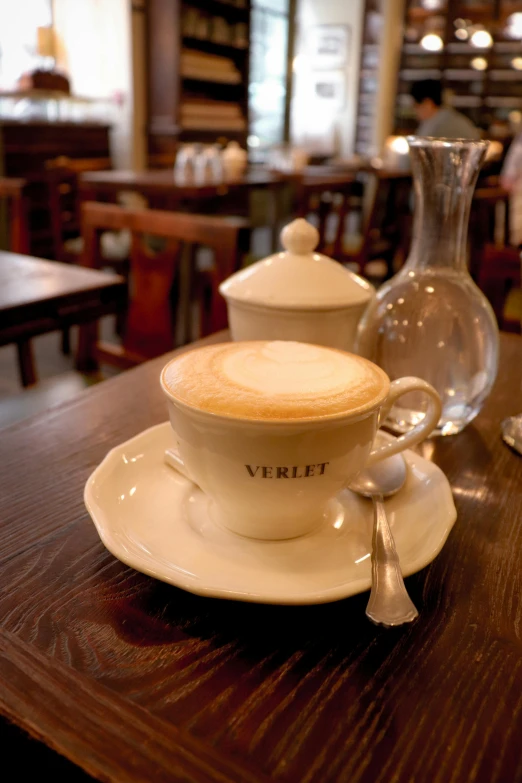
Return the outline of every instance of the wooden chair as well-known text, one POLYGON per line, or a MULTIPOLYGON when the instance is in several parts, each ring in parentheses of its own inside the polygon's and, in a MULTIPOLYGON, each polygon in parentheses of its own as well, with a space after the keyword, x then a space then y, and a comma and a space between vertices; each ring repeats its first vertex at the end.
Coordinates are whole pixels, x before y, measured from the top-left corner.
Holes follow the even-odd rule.
POLYGON ((368 174, 366 185, 367 195, 365 217, 359 254, 358 263, 370 276, 382 279, 392 276, 396 270, 396 266, 401 266, 408 254, 412 228, 411 196, 412 192, 412 179, 410 173, 385 170, 368 174))
MULTIPOLYGON (((26 193, 26 181, 18 178, 0 178, 0 200, 5 200, 7 207, 7 213, 9 228, 9 247, 12 252, 28 255, 30 246, 28 222, 28 203, 26 193)), ((35 383, 36 375, 31 340, 21 340, 16 343, 19 370, 21 382, 24 387, 35 383)))
POLYGON ((498 184, 490 184, 487 180, 474 191, 470 214, 469 243, 469 266, 472 277, 476 280, 480 279, 482 265, 484 261, 484 250, 487 245, 495 244, 503 248, 509 246, 510 240, 510 194, 498 184))
POLYGON ((27 199, 25 191, 27 182, 23 179, 13 178, 0 178, 0 199, 5 199, 7 206, 7 210, 9 226, 10 251, 28 255, 29 251, 28 207, 27 199))
POLYGON ((519 332, 521 328, 521 321, 522 315, 514 320, 508 319, 505 308, 510 293, 513 289, 521 288, 521 252, 519 248, 488 245, 484 249, 479 272, 478 285, 491 303, 499 324, 499 328, 505 331, 519 332))
MULTIPOLYGON (((89 202, 82 205, 82 234, 84 241, 83 265, 97 267, 102 265, 100 253, 100 235, 107 230, 129 230, 131 235, 129 299, 121 346, 104 343, 97 343, 94 353, 100 361, 126 368, 171 350, 174 346, 174 311, 172 294, 173 284, 181 267, 182 254, 187 247, 191 250, 192 271, 195 272, 194 249, 203 246, 214 250, 214 262, 201 274, 197 290, 200 296, 200 337, 226 327, 227 319, 225 302, 218 292, 219 283, 238 269, 249 244, 249 231, 247 222, 239 218, 225 218, 152 210, 130 210, 111 204, 89 202), (150 248, 158 243, 156 238, 164 239, 164 246, 156 251, 150 248)), ((87 347, 98 341, 96 329, 92 325, 81 330, 78 362, 81 368, 87 347)), ((180 295, 180 304, 186 306, 187 320, 189 305, 183 298, 189 296, 188 286, 180 295)))
POLYGON ((174 165, 176 157, 176 152, 172 151, 171 152, 167 152, 151 154, 148 155, 148 169, 157 169, 172 168, 174 165))
POLYGON ((405 211, 409 213, 408 199, 411 188, 411 178, 407 175, 383 177, 378 174, 368 174, 365 184, 353 175, 336 175, 304 177, 298 189, 299 197, 298 215, 312 219, 319 231, 320 239, 318 250, 331 256, 362 274, 372 277, 386 277, 393 272, 393 260, 400 242, 402 224, 398 219, 405 211))
MULTIPOLYGON (((82 172, 109 170, 112 166, 109 158, 97 158, 75 159, 62 156, 46 161, 46 166, 53 244, 53 259, 65 263, 80 263, 83 247, 83 240, 81 236, 80 215, 79 176, 82 172)), ((106 237, 102 253, 107 265, 120 274, 126 275, 126 263, 128 255, 128 248, 123 237, 120 242, 117 237, 106 237)), ((65 329, 62 335, 62 350, 67 356, 70 352, 70 331, 65 329)))
POLYGON ((75 159, 61 156, 55 159, 48 160, 45 165, 47 173, 54 255, 54 259, 66 263, 78 263, 83 249, 80 223, 78 178, 82 172, 112 169, 111 161, 107 158, 75 159))
POLYGON ((363 191, 361 183, 356 180, 354 176, 329 174, 319 176, 315 175, 302 177, 297 183, 297 212, 300 217, 306 218, 314 222, 320 237, 317 251, 339 258, 344 254, 343 242, 346 234, 346 224, 350 215, 361 212, 361 208, 363 191))

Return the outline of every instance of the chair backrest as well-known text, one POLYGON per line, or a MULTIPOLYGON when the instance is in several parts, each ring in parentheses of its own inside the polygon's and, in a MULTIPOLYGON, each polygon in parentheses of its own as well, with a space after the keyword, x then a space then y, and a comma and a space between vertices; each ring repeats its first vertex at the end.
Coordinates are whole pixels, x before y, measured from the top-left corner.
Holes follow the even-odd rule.
POLYGON ((205 272, 208 285, 208 300, 200 308, 200 335, 204 336, 226 327, 227 319, 225 302, 218 292, 218 284, 240 267, 242 258, 248 249, 249 237, 248 223, 243 219, 218 217, 153 210, 130 210, 111 204, 88 202, 81 207, 82 235, 84 240, 83 265, 98 267, 101 265, 100 238, 102 231, 128 231, 131 235, 129 304, 123 338, 124 363, 128 365, 165 353, 174 347, 174 316, 171 292, 182 252, 187 246, 192 250, 199 245, 213 249, 214 263, 205 272), (164 247, 157 251, 152 250, 156 236, 165 240, 164 247))
POLYGON ((468 241, 469 251, 469 266, 472 277, 477 281, 480 277, 486 245, 494 244, 502 248, 510 244, 510 210, 509 203, 510 193, 497 184, 489 185, 485 182, 486 186, 479 186, 474 192, 471 206, 468 241))
POLYGON ((498 244, 508 245, 510 240, 510 212, 509 207, 510 193, 501 186, 478 187, 473 194, 472 213, 478 214, 477 227, 482 226, 488 241, 498 244), (502 222, 499 226, 499 212, 501 212, 502 222))
POLYGON ((62 156, 57 158, 49 160, 45 163, 49 192, 49 199, 54 255, 55 259, 66 262, 71 260, 65 244, 69 239, 78 237, 80 233, 79 194, 78 178, 82 172, 112 169, 110 158, 97 158, 75 159, 62 156))
POLYGON ((341 259, 343 252, 343 238, 346 232, 346 226, 350 215, 361 213, 362 203, 362 185, 351 175, 326 174, 318 175, 304 176, 299 183, 297 195, 298 202, 297 211, 300 216, 309 219, 314 222, 319 232, 319 242, 317 250, 328 255, 341 259))
POLYGON ((487 245, 484 250, 478 275, 478 285, 491 303, 500 328, 506 331, 520 331, 522 314, 516 321, 508 321, 505 316, 505 305, 510 291, 514 288, 521 288, 522 284, 521 259, 521 252, 519 248, 505 246, 487 245))
POLYGON ((412 179, 410 174, 406 172, 396 172, 379 171, 368 174, 367 182, 368 200, 363 235, 363 243, 361 254, 369 257, 371 245, 375 238, 387 239, 397 250, 402 245, 403 256, 407 254, 408 248, 408 242, 411 232, 411 220, 412 216, 411 207, 412 179))
POLYGON ((96 158, 71 158, 67 156, 60 156, 53 159, 47 160, 45 165, 47 170, 51 170, 55 168, 62 169, 67 169, 78 174, 83 172, 112 170, 112 163, 111 159, 106 157, 96 158))
POLYGON ((157 153, 148 155, 148 168, 153 169, 157 169, 172 168, 174 165, 176 157, 176 152, 172 151, 173 152, 157 153))
POLYGON ((366 265, 374 256, 373 250, 377 240, 386 240, 390 246, 398 246, 403 235, 404 219, 410 213, 409 200, 411 189, 411 176, 405 172, 392 175, 385 173, 367 173, 364 182, 349 174, 304 177, 300 187, 300 201, 299 214, 304 217, 313 215, 320 234, 319 250, 341 261, 356 264, 360 272, 364 274, 366 265), (359 240, 354 249, 344 243, 350 232, 358 234, 359 240), (350 231, 350 222, 352 227, 356 224, 356 231, 350 231))
POLYGON ((6 200, 8 210, 9 232, 10 247, 11 251, 23 254, 29 254, 28 204, 26 194, 26 180, 15 178, 0 178, 0 199, 6 200))

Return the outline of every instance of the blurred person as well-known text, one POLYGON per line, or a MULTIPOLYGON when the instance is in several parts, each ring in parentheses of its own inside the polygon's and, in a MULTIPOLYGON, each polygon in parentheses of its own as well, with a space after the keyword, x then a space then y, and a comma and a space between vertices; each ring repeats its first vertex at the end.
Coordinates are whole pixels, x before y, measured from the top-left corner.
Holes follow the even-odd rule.
POLYGON ((478 129, 468 118, 451 107, 442 105, 442 86, 440 80, 427 79, 416 82, 412 85, 411 92, 415 106, 415 110, 419 124, 416 135, 422 136, 452 138, 459 138, 475 140, 480 138, 480 133, 478 129))
POLYGON ((503 164, 500 176, 501 183, 503 188, 511 192, 522 186, 522 132, 519 132, 514 138, 509 147, 503 164))
POLYGON ((522 244, 522 130, 514 138, 507 152, 500 175, 500 182, 503 188, 510 193, 510 229, 511 235, 509 239, 514 246, 522 244))

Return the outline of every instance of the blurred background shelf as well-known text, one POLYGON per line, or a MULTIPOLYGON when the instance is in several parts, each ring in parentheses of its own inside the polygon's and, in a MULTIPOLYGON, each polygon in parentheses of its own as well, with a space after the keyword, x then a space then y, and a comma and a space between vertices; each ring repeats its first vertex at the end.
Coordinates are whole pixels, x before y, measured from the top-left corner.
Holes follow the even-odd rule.
POLYGON ((250 3, 245 0, 245 7, 240 7, 234 4, 222 2, 222 0, 184 0, 184 5, 203 11, 212 15, 240 21, 249 21, 250 9, 250 3))
POLYGON ((149 159, 161 154, 175 153, 180 141, 201 140, 208 142, 238 140, 245 147, 248 133, 249 111, 249 50, 241 44, 247 44, 250 36, 250 0, 242 7, 217 0, 149 0, 147 7, 149 101, 148 144, 149 159), (194 98, 214 105, 220 101, 236 104, 237 115, 230 127, 222 118, 207 124, 207 119, 189 122, 182 114, 183 107, 194 98), (197 131, 197 135, 191 136, 192 131, 197 131))
POLYGON ((407 99, 413 81, 424 79, 441 79, 446 101, 467 115, 477 125, 490 133, 509 136, 520 121, 518 93, 522 79, 522 48, 519 31, 522 24, 522 3, 509 0, 484 0, 484 2, 432 3, 425 0, 406 0, 395 114, 395 129, 398 134, 414 131, 417 123, 411 101, 407 99), (473 36, 480 30, 484 46, 474 45, 473 36))
POLYGON ((247 46, 241 47, 236 45, 221 43, 206 39, 198 38, 191 36, 183 35, 182 37, 184 46, 193 49, 197 49, 203 52, 219 55, 227 56, 233 58, 246 56, 247 51, 247 46))

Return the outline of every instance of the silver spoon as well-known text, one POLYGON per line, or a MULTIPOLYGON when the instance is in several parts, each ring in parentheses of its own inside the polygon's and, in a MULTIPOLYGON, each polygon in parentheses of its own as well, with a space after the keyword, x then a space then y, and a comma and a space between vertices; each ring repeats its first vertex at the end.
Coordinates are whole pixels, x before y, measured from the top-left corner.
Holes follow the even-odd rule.
POLYGON ((406 480, 407 470, 404 458, 399 454, 383 460, 364 470, 358 476, 349 486, 350 490, 365 497, 373 498, 374 520, 372 543, 372 584, 370 597, 366 610, 366 616, 376 624, 391 627, 411 622, 418 616, 418 612, 410 598, 405 587, 392 533, 389 526, 384 505, 383 498, 392 496, 402 488, 406 480))
POLYGON ((501 425, 503 440, 513 449, 522 455, 522 414, 521 414, 504 419, 501 425))

